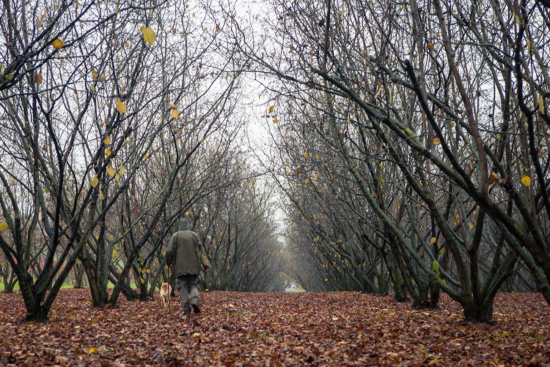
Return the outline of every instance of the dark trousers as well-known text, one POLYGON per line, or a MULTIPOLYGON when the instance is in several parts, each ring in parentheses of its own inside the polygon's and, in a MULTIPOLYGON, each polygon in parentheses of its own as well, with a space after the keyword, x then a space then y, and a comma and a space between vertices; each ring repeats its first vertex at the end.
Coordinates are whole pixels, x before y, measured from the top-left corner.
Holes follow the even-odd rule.
POLYGON ((191 307, 190 305, 195 305, 199 306, 199 300, 198 295, 199 291, 198 284, 198 275, 189 274, 177 277, 178 283, 178 289, 181 300, 184 305, 183 307, 184 311, 190 311, 191 307))

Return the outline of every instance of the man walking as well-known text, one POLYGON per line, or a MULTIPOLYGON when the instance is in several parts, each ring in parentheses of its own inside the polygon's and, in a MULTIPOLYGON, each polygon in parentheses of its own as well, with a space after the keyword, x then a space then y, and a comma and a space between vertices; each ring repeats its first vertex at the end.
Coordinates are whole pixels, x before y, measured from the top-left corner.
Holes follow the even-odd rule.
POLYGON ((186 218, 181 218, 179 224, 179 230, 171 237, 166 254, 166 263, 173 266, 173 272, 177 279, 177 288, 184 306, 183 307, 184 315, 190 314, 192 306, 195 313, 200 313, 198 293, 198 278, 201 268, 201 262, 205 269, 205 274, 209 272, 210 263, 202 248, 198 235, 192 231, 186 218))

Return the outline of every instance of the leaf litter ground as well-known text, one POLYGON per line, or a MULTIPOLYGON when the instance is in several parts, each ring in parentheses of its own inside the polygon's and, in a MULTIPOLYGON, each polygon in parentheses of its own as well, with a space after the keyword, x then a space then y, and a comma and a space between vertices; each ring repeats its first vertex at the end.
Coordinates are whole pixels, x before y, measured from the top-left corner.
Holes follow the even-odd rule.
POLYGON ((291 366, 400 365, 543 366, 550 366, 550 308, 539 294, 499 294, 496 299, 493 325, 464 323, 460 307, 444 295, 437 310, 412 310, 410 303, 395 303, 391 296, 383 297, 348 292, 330 293, 254 293, 218 292, 200 293, 202 314, 183 317, 179 299, 173 297, 170 311, 161 307, 158 301, 140 302, 121 301, 116 309, 95 309, 91 307, 89 290, 61 290, 47 324, 30 324, 22 322, 25 312, 20 293, 0 294, 0 365, 105 365, 152 365, 229 366, 252 365, 291 366))

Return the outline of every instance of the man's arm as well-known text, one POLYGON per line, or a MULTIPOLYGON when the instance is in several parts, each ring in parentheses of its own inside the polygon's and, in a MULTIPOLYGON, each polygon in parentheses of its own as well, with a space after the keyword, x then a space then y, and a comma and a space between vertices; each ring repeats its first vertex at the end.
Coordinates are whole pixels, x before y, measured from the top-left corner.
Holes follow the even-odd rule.
POLYGON ((174 247, 175 239, 174 241, 175 236, 173 235, 170 240, 168 246, 167 250, 165 254, 166 261, 167 265, 172 265, 173 263, 175 252, 175 245, 174 247))
POLYGON ((201 250, 199 250, 200 252, 200 258, 202 265, 207 269, 204 271, 208 272, 208 270, 211 266, 211 265, 205 253, 201 250))
POLYGON ((203 247, 197 234, 195 237, 197 249, 197 253, 200 261, 202 265, 206 268, 205 271, 207 274, 209 267, 210 269, 211 265, 207 257, 203 247))
POLYGON ((210 269, 211 265, 201 244, 199 247, 200 259, 203 266, 208 269, 209 267, 210 269))

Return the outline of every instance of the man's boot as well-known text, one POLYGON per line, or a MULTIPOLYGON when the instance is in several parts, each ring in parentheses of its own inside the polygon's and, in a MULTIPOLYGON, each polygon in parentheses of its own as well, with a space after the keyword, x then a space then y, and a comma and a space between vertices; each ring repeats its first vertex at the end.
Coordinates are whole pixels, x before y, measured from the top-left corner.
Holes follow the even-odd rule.
POLYGON ((191 309, 187 304, 187 307, 184 306, 183 311, 184 316, 189 315, 191 313, 191 309))

